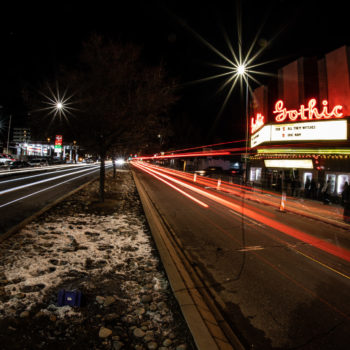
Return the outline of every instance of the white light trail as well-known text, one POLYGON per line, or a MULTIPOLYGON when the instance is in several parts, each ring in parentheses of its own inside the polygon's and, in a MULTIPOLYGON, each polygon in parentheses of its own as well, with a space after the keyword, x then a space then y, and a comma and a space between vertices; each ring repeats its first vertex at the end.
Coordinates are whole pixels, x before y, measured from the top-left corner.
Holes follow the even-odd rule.
POLYGON ((34 186, 40 184, 52 181, 65 177, 84 172, 88 171, 90 169, 84 169, 76 172, 71 172, 67 174, 62 175, 47 179, 42 180, 35 182, 19 186, 11 188, 6 190, 0 191, 0 195, 2 195, 6 193, 12 192, 25 188, 34 186))
MULTIPOLYGON (((81 177, 86 176, 93 173, 100 170, 99 169, 99 168, 88 173, 84 174, 78 176, 64 181, 46 188, 32 193, 22 197, 18 198, 14 200, 1 205, 0 204, 0 208, 2 208, 19 201, 35 195, 39 193, 43 192, 61 185, 68 182, 72 181, 81 177)), ((106 169, 111 167, 112 166, 107 166, 106 169)))
MULTIPOLYGON (((134 166, 144 171, 161 181, 169 186, 179 192, 183 195, 200 205, 206 208, 210 207, 205 203, 192 196, 186 192, 182 190, 176 186, 172 184, 167 181, 156 175, 152 169, 147 168, 140 164, 133 163, 134 166)), ((164 177, 164 175, 159 174, 164 177)))
MULTIPOLYGON (((72 169, 67 169, 66 167, 66 169, 49 172, 45 172, 40 174, 28 176, 8 180, 0 181, 0 185, 4 184, 5 183, 14 182, 23 180, 32 178, 39 177, 52 174, 56 174, 62 172, 70 171, 72 169)), ((91 168, 91 166, 86 165, 83 167, 87 168, 85 167, 91 168)))
POLYGON ((53 165, 49 166, 31 168, 17 169, 9 169, 0 171, 0 176, 6 176, 10 174, 15 174, 31 172, 36 172, 41 171, 47 169, 53 169, 68 168, 80 166, 85 166, 85 164, 62 164, 64 165, 51 166, 53 165))

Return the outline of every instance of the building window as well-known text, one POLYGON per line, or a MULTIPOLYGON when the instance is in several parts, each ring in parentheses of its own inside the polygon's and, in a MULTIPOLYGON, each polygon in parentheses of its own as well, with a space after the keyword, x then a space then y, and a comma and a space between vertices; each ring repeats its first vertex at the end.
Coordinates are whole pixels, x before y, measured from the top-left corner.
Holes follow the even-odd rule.
POLYGON ((252 167, 250 170, 250 181, 257 182, 261 182, 261 180, 262 168, 258 168, 252 167))

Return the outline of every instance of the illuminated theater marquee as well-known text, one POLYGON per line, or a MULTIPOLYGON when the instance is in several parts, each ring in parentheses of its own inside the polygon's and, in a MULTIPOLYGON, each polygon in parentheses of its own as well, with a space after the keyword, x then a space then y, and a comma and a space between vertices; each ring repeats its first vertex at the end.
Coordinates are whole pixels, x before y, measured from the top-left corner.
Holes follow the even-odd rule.
POLYGON ((283 122, 289 119, 291 121, 305 121, 336 118, 341 118, 345 115, 341 111, 343 107, 340 105, 335 105, 331 111, 328 108, 328 101, 324 100, 322 102, 322 108, 321 113, 316 106, 316 99, 313 98, 309 100, 307 107, 301 104, 299 110, 288 110, 284 106, 284 102, 281 100, 277 101, 275 105, 275 109, 272 114, 276 114, 275 119, 276 122, 283 122))
POLYGON ((265 119, 263 115, 258 113, 255 118, 251 118, 251 147, 255 147, 262 143, 269 142, 300 141, 347 140, 347 120, 339 120, 339 118, 344 118, 343 105, 336 105, 332 108, 329 108, 327 100, 323 100, 321 109, 316 108, 317 100, 313 98, 308 101, 307 105, 300 105, 299 110, 288 110, 281 99, 277 101, 273 112, 275 116, 275 124, 271 124, 265 125, 265 119), (292 121, 294 123, 282 123, 288 121, 292 121))
POLYGON ((267 142, 303 141, 347 140, 347 120, 326 120, 328 121, 323 121, 299 123, 275 124, 271 125, 265 125, 251 137, 251 147, 255 147, 262 143, 267 142))

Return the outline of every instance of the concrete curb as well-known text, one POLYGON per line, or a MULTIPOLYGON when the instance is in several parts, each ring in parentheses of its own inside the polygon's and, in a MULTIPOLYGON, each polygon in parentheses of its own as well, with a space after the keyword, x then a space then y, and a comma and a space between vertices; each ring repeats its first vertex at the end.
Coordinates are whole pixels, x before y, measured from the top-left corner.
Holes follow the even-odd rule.
POLYGON ((28 224, 35 219, 50 209, 55 206, 68 197, 79 191, 90 184, 94 181, 100 176, 98 175, 99 176, 95 177, 91 180, 75 189, 68 193, 57 199, 53 202, 47 205, 43 208, 18 224, 14 226, 6 232, 4 234, 0 235, 0 242, 2 242, 12 235, 17 232, 28 224))
MULTIPOLYGON (((218 314, 212 311, 214 305, 208 305, 200 293, 201 286, 192 279, 188 270, 189 266, 184 266, 184 259, 171 240, 169 231, 163 219, 158 212, 148 195, 145 189, 132 170, 133 176, 151 231, 172 289, 181 309, 198 349, 203 350, 232 350, 233 348, 219 325, 223 321, 218 318, 218 314)), ((237 349, 243 349, 243 347, 237 346, 237 349)))

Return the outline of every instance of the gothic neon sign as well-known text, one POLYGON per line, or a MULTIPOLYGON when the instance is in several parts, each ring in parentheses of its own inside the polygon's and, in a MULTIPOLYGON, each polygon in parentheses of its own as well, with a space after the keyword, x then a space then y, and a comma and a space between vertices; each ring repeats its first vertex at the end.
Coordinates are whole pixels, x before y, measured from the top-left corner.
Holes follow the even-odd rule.
POLYGON ((275 109, 272 114, 276 114, 275 119, 276 122, 282 122, 288 119, 292 121, 302 120, 315 120, 337 118, 341 118, 345 115, 341 111, 344 106, 338 105, 334 106, 330 112, 328 109, 328 101, 323 99, 322 104, 322 108, 321 113, 316 106, 316 99, 313 98, 309 100, 307 107, 306 108, 304 104, 300 106, 299 110, 287 110, 284 106, 284 102, 281 100, 277 101, 275 105, 275 109))
POLYGON ((251 119, 251 134, 255 133, 255 132, 263 126, 265 122, 264 120, 264 116, 260 113, 259 112, 256 116, 255 120, 253 116, 251 119))

